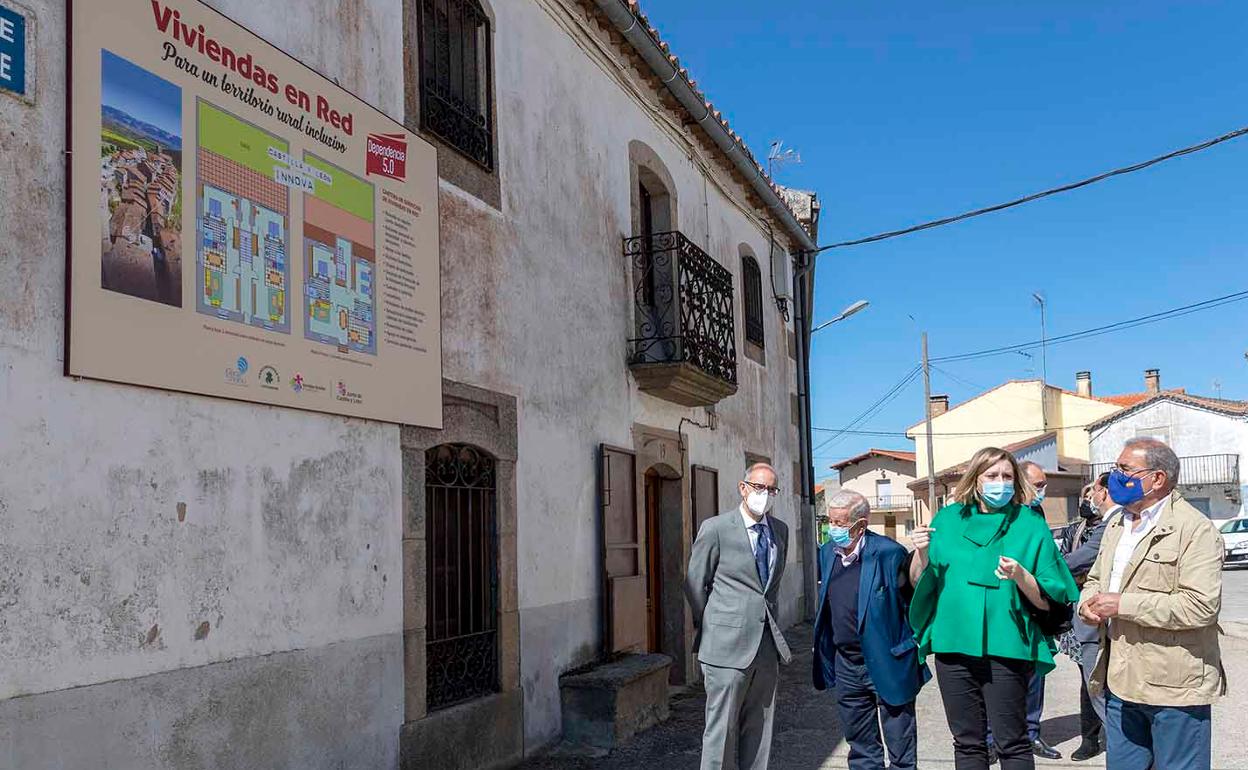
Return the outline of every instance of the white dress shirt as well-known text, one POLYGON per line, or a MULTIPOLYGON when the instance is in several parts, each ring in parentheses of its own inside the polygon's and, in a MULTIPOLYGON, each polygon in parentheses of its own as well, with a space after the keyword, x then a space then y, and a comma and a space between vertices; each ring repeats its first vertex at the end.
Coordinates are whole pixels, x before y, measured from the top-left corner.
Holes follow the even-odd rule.
POLYGON ((849 551, 845 551, 834 545, 833 547, 835 552, 840 558, 843 567, 848 567, 854 563, 858 558, 861 552, 864 543, 866 539, 865 535, 859 537, 857 541, 849 551))
POLYGON ((1121 509, 1123 520, 1123 533, 1115 551, 1111 573, 1107 588, 1108 593, 1119 593, 1126 568, 1132 559, 1139 544, 1149 535, 1156 525, 1158 517, 1168 498, 1164 498, 1136 515, 1125 509, 1121 509))
POLYGON ((751 555, 757 551, 758 533, 752 528, 757 524, 762 523, 767 527, 769 536, 768 573, 770 583, 770 576, 774 574, 777 556, 777 545, 775 539, 775 532, 770 523, 769 517, 766 513, 759 521, 750 515, 742 504, 739 509, 749 536, 751 555))

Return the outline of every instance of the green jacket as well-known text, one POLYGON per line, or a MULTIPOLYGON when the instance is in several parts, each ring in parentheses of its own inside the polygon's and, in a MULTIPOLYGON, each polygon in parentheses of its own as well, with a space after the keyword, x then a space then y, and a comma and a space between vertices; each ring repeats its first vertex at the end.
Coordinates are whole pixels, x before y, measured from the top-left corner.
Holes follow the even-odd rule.
POLYGON ((931 524, 933 531, 929 552, 929 565, 918 582, 909 615, 919 644, 920 655, 948 653, 979 657, 989 656, 1033 661, 1039 673, 1046 674, 1054 668, 1052 640, 1045 637, 1026 609, 1024 597, 1012 581, 1004 581, 994 575, 1000 556, 1013 558, 1034 576, 1044 595, 1061 604, 1073 603, 1079 595, 1077 585, 1055 544, 1045 520, 1025 507, 1010 506, 996 513, 981 513, 977 504, 954 503, 940 510, 931 524))

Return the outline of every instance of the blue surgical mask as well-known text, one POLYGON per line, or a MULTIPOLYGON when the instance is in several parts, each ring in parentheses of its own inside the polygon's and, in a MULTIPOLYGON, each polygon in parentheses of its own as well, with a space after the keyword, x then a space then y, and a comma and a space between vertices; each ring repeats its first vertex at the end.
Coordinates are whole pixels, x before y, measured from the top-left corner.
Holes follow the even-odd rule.
POLYGON ((828 531, 830 541, 836 546, 842 548, 848 547, 852 541, 852 537, 850 534, 850 528, 846 527, 829 526, 828 531))
POLYGON ((1041 504, 1045 498, 1046 493, 1046 489, 1038 489, 1035 496, 1032 501, 1030 505, 1036 506, 1041 504))
POLYGON ((1142 480, 1127 474, 1115 468, 1110 474, 1108 481, 1108 490, 1111 498, 1117 505, 1124 506, 1130 505, 1142 499, 1145 495, 1142 480))
POLYGON ((984 503, 991 509, 995 510, 1003 507, 1010 503, 1015 493, 1015 487, 1013 482, 984 482, 980 495, 984 503))

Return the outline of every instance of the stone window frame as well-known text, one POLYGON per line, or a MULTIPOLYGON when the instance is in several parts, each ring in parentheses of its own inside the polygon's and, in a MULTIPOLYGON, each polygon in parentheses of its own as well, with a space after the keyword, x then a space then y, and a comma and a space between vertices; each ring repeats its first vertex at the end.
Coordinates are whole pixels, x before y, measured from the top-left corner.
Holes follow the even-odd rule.
POLYGON ((439 178, 452 184, 497 210, 501 210, 501 185, 498 170, 500 166, 496 73, 497 69, 496 44, 498 28, 494 10, 486 0, 473 0, 481 9, 489 22, 487 100, 491 126, 490 136, 492 164, 488 169, 464 155, 453 145, 421 127, 419 7, 420 0, 403 0, 405 126, 411 131, 433 144, 436 149, 439 178))
POLYGON ((518 598, 516 465, 518 437, 517 406, 515 397, 443 379, 443 429, 402 426, 399 440, 403 471, 402 553, 403 575, 404 726, 401 738, 401 753, 431 761, 431 736, 446 734, 451 725, 466 722, 495 725, 495 729, 510 731, 490 738, 504 756, 523 751, 523 730, 512 731, 509 724, 522 725, 523 699, 520 674, 520 636, 518 598), (427 550, 426 531, 425 461, 427 449, 444 444, 469 444, 487 452, 495 459, 498 526, 498 632, 500 692, 462 703, 448 709, 431 712, 427 709, 426 656, 427 628, 426 591, 427 550), (514 719, 498 720, 499 714, 506 714, 514 719))

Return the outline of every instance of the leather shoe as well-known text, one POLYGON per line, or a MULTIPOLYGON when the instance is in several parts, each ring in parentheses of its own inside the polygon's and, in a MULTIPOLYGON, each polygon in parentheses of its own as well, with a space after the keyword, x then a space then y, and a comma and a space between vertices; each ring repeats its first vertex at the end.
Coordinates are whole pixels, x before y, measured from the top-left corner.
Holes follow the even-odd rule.
POLYGON ((1038 737, 1031 741, 1033 754, 1037 757, 1050 760, 1062 760, 1062 754, 1057 750, 1048 744, 1041 738, 1038 737))
POLYGON ((1093 742, 1085 741, 1071 754, 1071 759, 1075 761, 1084 761, 1100 755, 1103 751, 1102 747, 1099 742, 1093 742))

